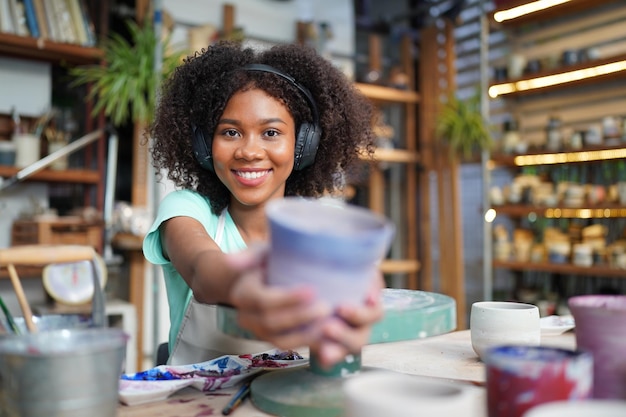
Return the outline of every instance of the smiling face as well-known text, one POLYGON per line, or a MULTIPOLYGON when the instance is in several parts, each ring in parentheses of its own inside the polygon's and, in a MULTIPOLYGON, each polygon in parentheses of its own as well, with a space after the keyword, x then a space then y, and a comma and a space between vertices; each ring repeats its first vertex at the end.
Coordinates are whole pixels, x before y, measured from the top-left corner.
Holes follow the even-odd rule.
POLYGON ((271 199, 284 197, 285 183, 293 169, 295 146, 295 124, 292 116, 283 104, 260 89, 252 89, 235 93, 228 102, 214 132, 212 150, 215 173, 231 193, 231 207, 238 204, 246 207, 261 206, 271 199))

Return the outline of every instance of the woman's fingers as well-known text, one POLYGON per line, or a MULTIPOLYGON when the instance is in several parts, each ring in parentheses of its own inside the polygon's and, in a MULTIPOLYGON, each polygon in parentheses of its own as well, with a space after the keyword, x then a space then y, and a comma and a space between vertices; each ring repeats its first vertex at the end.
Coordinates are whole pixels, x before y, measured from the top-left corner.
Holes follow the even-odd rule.
POLYGON ((313 323, 329 315, 331 311, 328 307, 320 303, 293 305, 283 304, 262 309, 238 309, 238 320, 240 325, 252 331, 259 337, 270 337, 283 336, 285 333, 303 330, 307 328, 313 323))
POLYGON ((336 343, 344 347, 347 353, 358 353, 362 347, 368 342, 370 334, 370 323, 361 325, 356 327, 351 325, 343 320, 336 318, 331 318, 325 322, 322 329, 322 333, 324 340, 336 343))
MULTIPOLYGON (((321 328, 315 324, 319 320, 318 315, 311 315, 305 314, 303 319, 299 321, 287 320, 280 322, 280 319, 273 318, 280 316, 269 313, 261 315, 245 311, 238 311, 238 321, 241 326, 251 331, 257 337, 271 343, 277 347, 283 349, 288 349, 303 346, 308 346, 321 337, 321 328)), ((322 311, 321 316, 328 314, 322 311)))
POLYGON ((317 349, 320 362, 324 365, 329 366, 343 359, 346 355, 359 353, 362 347, 369 342, 372 325, 383 317, 384 311, 381 298, 382 279, 376 279, 364 304, 360 306, 349 305, 339 306, 335 312, 335 316, 325 322, 322 331, 322 338, 317 349))
POLYGON ((325 340, 310 350, 315 352, 318 362, 322 367, 327 369, 340 362, 346 359, 347 355, 354 353, 349 351, 343 346, 337 343, 331 341, 325 340))
POLYGON ((288 289, 268 286, 263 283, 263 273, 262 268, 252 268, 240 276, 232 289, 232 295, 233 305, 238 309, 238 321, 240 326, 249 330, 257 337, 283 348, 297 347, 309 343, 316 336, 311 330, 311 324, 329 315, 331 311, 329 307, 323 303, 316 301, 314 292, 308 288, 303 288, 288 289))

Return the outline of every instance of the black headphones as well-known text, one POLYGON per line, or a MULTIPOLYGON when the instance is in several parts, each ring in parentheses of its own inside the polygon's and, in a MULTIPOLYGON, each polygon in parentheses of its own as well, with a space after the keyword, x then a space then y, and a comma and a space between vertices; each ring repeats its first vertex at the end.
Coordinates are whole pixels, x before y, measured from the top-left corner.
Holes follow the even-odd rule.
MULTIPOLYGON (((299 126, 296 137, 295 147, 294 170, 300 170, 313 164, 319 144, 321 133, 321 129, 319 126, 319 115, 317 107, 312 95, 308 89, 298 82, 291 76, 271 66, 263 64, 249 64, 242 68, 247 71, 258 71, 270 73, 280 76, 290 82, 293 86, 297 88, 309 104, 313 118, 313 123, 304 122, 299 126)), ((203 168, 210 171, 214 171, 212 156, 212 136, 204 128, 193 125, 192 128, 193 134, 192 141, 193 151, 197 160, 203 168)))

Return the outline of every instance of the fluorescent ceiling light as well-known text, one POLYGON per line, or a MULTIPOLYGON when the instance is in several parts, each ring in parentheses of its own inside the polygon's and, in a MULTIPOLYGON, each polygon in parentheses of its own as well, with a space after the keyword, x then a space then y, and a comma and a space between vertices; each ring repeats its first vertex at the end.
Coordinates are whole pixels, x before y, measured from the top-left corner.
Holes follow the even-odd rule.
POLYGON ((626 148, 617 148, 615 149, 595 150, 545 154, 523 155, 519 155, 514 158, 514 164, 517 166, 528 166, 554 164, 597 161, 615 159, 621 159, 626 158, 626 148))
POLYGON ((514 19, 532 13, 569 2, 571 0, 539 0, 505 10, 499 11, 494 14, 494 20, 497 22, 501 22, 514 19))
POLYGON ((513 82, 493 85, 489 89, 489 96, 495 98, 501 95, 535 89, 543 88, 551 86, 609 74, 626 70, 626 60, 605 64, 551 75, 513 82))

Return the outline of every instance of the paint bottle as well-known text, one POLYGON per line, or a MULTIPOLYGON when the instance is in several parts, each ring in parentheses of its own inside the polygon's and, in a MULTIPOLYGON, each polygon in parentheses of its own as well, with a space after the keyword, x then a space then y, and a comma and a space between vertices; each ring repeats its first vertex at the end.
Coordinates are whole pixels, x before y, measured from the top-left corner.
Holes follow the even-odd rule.
POLYGON ((560 150, 563 142, 562 138, 561 125, 561 119, 555 116, 551 116, 548 122, 546 129, 546 147, 548 151, 556 152, 560 150))
POLYGON ((505 153, 512 153, 516 151, 520 145, 521 139, 519 134, 517 121, 515 119, 511 119, 504 122, 503 127, 504 132, 503 137, 503 144, 505 153))

